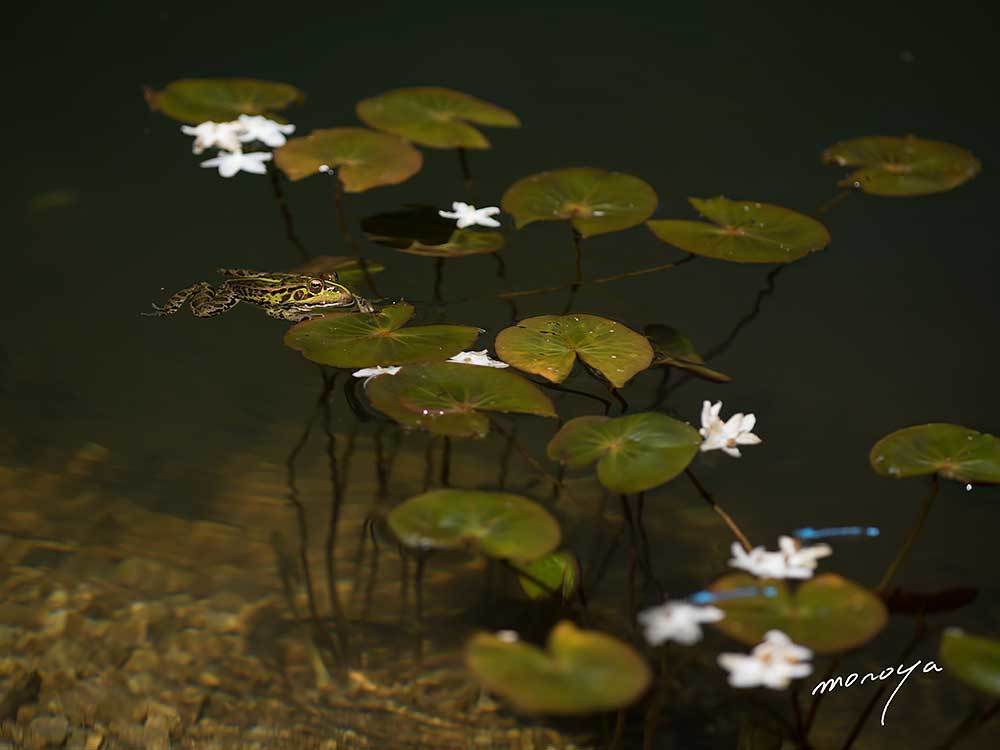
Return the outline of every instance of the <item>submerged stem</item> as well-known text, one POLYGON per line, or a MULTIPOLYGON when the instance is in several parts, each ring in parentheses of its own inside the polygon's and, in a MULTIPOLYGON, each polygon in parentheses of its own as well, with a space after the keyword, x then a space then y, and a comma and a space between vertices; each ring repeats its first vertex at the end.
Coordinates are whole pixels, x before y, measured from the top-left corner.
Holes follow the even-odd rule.
POLYGON ((689 467, 685 469, 685 473, 696 489, 701 496, 720 517, 747 552, 752 551, 752 546, 748 539, 732 518, 718 504, 692 471, 689 467))
POLYGON ((294 229, 293 219, 281 183, 281 177, 278 170, 272 163, 268 161, 267 170, 271 184, 274 197, 278 205, 282 218, 287 239, 298 251, 303 260, 309 260, 311 256, 294 229))
POLYGON ((338 227, 343 240, 358 261, 367 285, 377 297, 379 294, 372 275, 365 260, 362 256, 358 245, 349 227, 344 204, 344 193, 343 184, 335 169, 328 172, 334 182, 334 197, 335 211, 338 227))
POLYGON ((939 489, 939 481, 938 476, 935 472, 930 479, 930 490, 924 498, 917 516, 896 556, 883 575, 876 589, 880 593, 885 592, 887 588, 900 568, 907 558, 914 544, 922 529, 939 489))

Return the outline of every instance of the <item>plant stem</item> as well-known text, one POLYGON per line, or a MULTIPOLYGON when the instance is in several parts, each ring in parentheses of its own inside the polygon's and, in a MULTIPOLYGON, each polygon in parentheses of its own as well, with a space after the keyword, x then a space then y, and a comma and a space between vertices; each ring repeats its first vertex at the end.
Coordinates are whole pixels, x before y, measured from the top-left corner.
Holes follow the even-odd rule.
POLYGON ((575 272, 574 281, 570 286, 570 292, 563 314, 569 313, 572 308, 578 290, 583 282, 582 271, 582 236, 578 230, 570 225, 571 229, 575 252, 575 272))
MULTIPOLYGON (((327 454, 331 486, 331 502, 330 515, 326 540, 324 547, 328 595, 332 614, 335 624, 341 652, 344 659, 348 660, 349 648, 347 622, 337 589, 336 538, 342 504, 341 479, 336 454, 336 441, 332 426, 332 411, 328 396, 322 403, 324 418, 324 428, 327 439, 327 454)), ((333 391, 337 376, 336 372, 328 376, 324 372, 324 382, 328 395, 333 391)))
POLYGON ((820 206, 816 211, 817 215, 822 215, 826 213, 837 205, 853 192, 852 190, 841 190, 822 204, 820 206))
POLYGON ((897 554, 883 575, 876 589, 879 594, 885 592, 898 571, 907 558, 914 544, 922 529, 939 489, 939 481, 936 473, 931 477, 929 490, 924 498, 917 516, 897 554))
POLYGON ((267 170, 271 183, 273 193, 281 214, 287 239, 298 251, 303 260, 309 260, 311 256, 295 231, 293 220, 281 182, 281 176, 277 168, 272 163, 268 161, 267 170))
POLYGON ((689 467, 685 469, 685 473, 701 496, 722 519, 731 532, 748 553, 752 550, 752 546, 748 539, 735 522, 717 503, 711 495, 698 479, 689 467))
POLYGON ((329 174, 333 181, 334 187, 334 201, 336 218, 339 230, 343 240, 358 261, 367 285, 377 297, 379 294, 372 275, 365 260, 362 256, 356 241, 350 230, 344 203, 344 193, 343 184, 335 170, 331 170, 329 174))
POLYGON ((978 706, 974 708, 952 732, 943 744, 939 745, 937 750, 949 750, 958 742, 984 725, 1000 712, 1000 701, 996 701, 981 712, 978 706))
POLYGON ((461 147, 456 148, 465 191, 469 199, 473 204, 477 203, 474 193, 474 183, 473 178, 469 164, 466 148, 461 147))

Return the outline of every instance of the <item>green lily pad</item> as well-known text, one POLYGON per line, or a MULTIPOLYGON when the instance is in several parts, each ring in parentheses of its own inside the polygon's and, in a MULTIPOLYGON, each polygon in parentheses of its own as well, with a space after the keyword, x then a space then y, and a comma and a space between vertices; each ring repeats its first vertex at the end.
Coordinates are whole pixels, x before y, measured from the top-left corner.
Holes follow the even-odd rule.
POLYGON ((569 621, 561 621, 550 632, 545 651, 531 644, 507 641, 493 634, 481 633, 471 638, 466 651, 466 664, 485 688, 501 696, 522 712, 564 715, 576 715, 615 710, 631 704, 645 692, 651 680, 651 673, 645 661, 632 647, 602 632, 579 629, 569 621))
POLYGON ((730 200, 721 196, 710 199, 688 198, 690 202, 699 213, 713 223, 678 220, 653 220, 646 223, 657 238, 692 254, 739 263, 789 263, 827 246, 832 239, 823 224, 803 214, 778 206, 756 202, 730 200))
POLYGON ((374 407, 406 427, 425 429, 435 434, 459 437, 483 437, 489 432, 489 419, 482 411, 530 414, 555 418, 556 414, 552 401, 539 387, 515 373, 506 370, 459 363, 437 362, 437 363, 403 367, 396 375, 375 377, 366 387, 367 396, 374 407))
POLYGON ((274 151, 274 161, 293 182, 322 172, 321 167, 338 168, 337 175, 347 193, 363 192, 372 188, 404 182, 421 169, 422 154, 406 141, 396 137, 363 128, 342 127, 312 131, 308 136, 291 139, 283 146, 274 151))
POLYGON ((501 232, 466 229, 456 229, 454 220, 445 219, 439 215, 439 209, 431 206, 412 205, 400 210, 378 214, 362 220, 361 225, 366 237, 373 242, 411 254, 430 257, 451 258, 496 252, 504 246, 504 237, 501 232))
POLYGON ((1000 697, 1000 640, 966 634, 961 629, 952 627, 945 630, 941 637, 940 657, 948 672, 954 675, 967 684, 994 697, 1000 697))
MULTIPOLYGON (((354 257, 344 256, 316 256, 309 261, 295 268, 292 272, 313 275, 336 274, 339 281, 349 286, 359 285, 365 281, 365 274, 358 259, 354 257)), ((372 260, 365 260, 368 273, 373 274, 385 270, 385 265, 372 260)))
POLYGON ((685 469, 697 454, 702 440, 698 432, 687 424, 657 412, 646 412, 611 418, 600 416, 584 416, 573 419, 566 423, 548 444, 547 452, 549 457, 575 468, 587 466, 597 461, 598 480, 612 492, 628 494, 647 490, 667 482, 685 469))
POLYGON ((255 115, 270 115, 304 99, 304 93, 293 86, 283 83, 241 78, 184 79, 171 82, 161 92, 146 88, 144 95, 151 110, 160 112, 178 121, 195 124, 207 121, 225 122, 237 119, 240 114, 255 115))
POLYGON ((576 558, 571 552, 563 550, 551 553, 535 560, 517 565, 518 569, 527 572, 531 577, 519 576, 519 582, 526 595, 533 599, 541 599, 550 596, 552 592, 560 592, 563 600, 569 600, 575 592, 580 575, 579 566, 576 558), (545 588, 540 587, 539 582, 545 584, 545 588))
POLYGON ((521 179, 508 188, 501 200, 502 210, 514 216, 518 229, 536 221, 555 220, 569 220, 574 228, 584 237, 625 229, 643 223, 655 210, 659 199, 652 187, 643 180, 630 175, 587 167, 561 169, 540 173, 521 179))
POLYGON ((459 148, 490 149, 490 143, 483 134, 469 123, 502 127, 520 127, 520 122, 515 114, 496 105, 454 90, 438 87, 413 87, 393 90, 359 102, 356 108, 358 117, 370 127, 400 136, 421 145, 438 148, 459 148))
POLYGON ((872 468, 881 475, 902 478, 936 473, 940 477, 961 482, 994 484, 1000 482, 1000 440, 992 435, 981 433, 954 424, 932 423, 901 429, 880 439, 871 450, 870 461, 872 468))
MULTIPOLYGON (((755 645, 762 641, 766 632, 772 629, 782 630, 796 643, 823 653, 845 651, 867 642, 877 634, 887 622, 888 614, 882 601, 870 591, 835 574, 822 574, 802 583, 792 592, 783 580, 766 581, 777 589, 776 596, 733 599, 714 603, 725 611, 725 617, 712 625, 744 644, 755 645)), ((718 592, 744 587, 758 587, 762 581, 748 574, 737 573, 724 576, 711 586, 710 590, 718 592)))
POLYGON ((440 360, 448 358, 467 348, 480 334, 480 329, 466 326, 442 325, 403 327, 415 312, 413 306, 406 303, 398 303, 384 308, 376 313, 352 313, 328 315, 299 323, 291 327, 284 336, 285 345, 301 352, 308 360, 335 367, 368 367, 440 360))
POLYGON ((647 339, 624 325, 598 316, 583 314, 572 314, 562 316, 546 315, 529 318, 501 331, 495 341, 495 348, 502 360, 524 371, 540 375, 553 382, 562 382, 569 374, 577 357, 604 376, 614 387, 621 387, 637 373, 649 367, 652 361, 653 351, 647 339))
POLYGON ((691 340, 672 327, 658 324, 649 324, 644 329, 644 333, 652 345, 654 354, 653 365, 663 365, 686 370, 699 377, 714 382, 731 382, 731 377, 705 365, 704 360, 696 351, 691 340))
POLYGON ((839 142, 828 148, 822 154, 822 161, 842 166, 861 167, 841 180, 838 185, 860 189, 869 194, 894 197, 924 195, 948 191, 968 181, 978 174, 981 168, 979 160, 967 150, 944 142, 921 139, 911 135, 900 137, 878 136, 853 139, 839 142))
POLYGON ((539 504, 522 496, 503 492, 492 492, 457 489, 437 489, 412 497, 393 509, 387 516, 388 526, 403 545, 420 550, 443 550, 472 546, 488 557, 515 560, 531 560, 545 555, 558 545, 561 535, 557 520, 539 504))

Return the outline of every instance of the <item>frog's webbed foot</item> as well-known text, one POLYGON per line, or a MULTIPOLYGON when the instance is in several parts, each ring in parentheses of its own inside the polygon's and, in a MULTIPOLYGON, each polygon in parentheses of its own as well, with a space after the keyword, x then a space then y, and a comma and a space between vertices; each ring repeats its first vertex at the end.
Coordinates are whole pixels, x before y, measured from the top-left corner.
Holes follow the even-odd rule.
POLYGON ((187 300, 197 293, 212 288, 207 282, 200 282, 173 294, 163 306, 153 304, 154 312, 139 313, 143 316, 160 316, 171 315, 177 312, 184 304, 187 300))
POLYGON ((373 313, 377 312, 376 308, 373 303, 365 298, 357 296, 355 298, 358 311, 362 313, 373 313))

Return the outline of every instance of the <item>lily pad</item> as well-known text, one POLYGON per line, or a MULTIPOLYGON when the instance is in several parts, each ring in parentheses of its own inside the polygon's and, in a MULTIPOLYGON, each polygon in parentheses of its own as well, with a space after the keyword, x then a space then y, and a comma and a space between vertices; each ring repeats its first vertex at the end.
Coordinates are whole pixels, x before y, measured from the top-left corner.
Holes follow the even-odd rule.
POLYGON ((612 492, 625 494, 644 491, 665 483, 683 471, 698 453, 701 437, 697 431, 688 425, 658 412, 646 412, 618 417, 586 416, 575 418, 566 423, 549 443, 547 451, 550 458, 576 468, 598 462, 597 473, 599 481, 612 492))
POLYGON ((860 168, 841 180, 838 185, 860 189, 869 194, 894 197, 932 194, 951 190, 976 176, 982 167, 979 160, 967 150, 947 143, 919 138, 909 135, 901 137, 881 136, 859 138, 839 142, 828 148, 822 154, 823 161, 843 166, 860 168))
POLYGON ((560 592, 563 600, 569 600, 575 592, 580 574, 577 558, 570 552, 564 550, 551 553, 535 560, 517 565, 518 569, 527 573, 531 577, 519 576, 519 582, 526 595, 533 599, 540 599, 548 597, 554 592, 560 592), (540 587, 539 583, 544 584, 545 588, 540 587))
POLYGON ((355 127, 341 127, 313 131, 307 136, 291 139, 283 146, 274 151, 274 161, 292 181, 296 181, 322 172, 321 167, 338 168, 337 174, 346 192, 357 193, 376 187, 398 184, 405 181, 419 171, 422 165, 422 155, 409 143, 395 136, 355 127))
POLYGON ((540 375, 553 382, 562 382, 569 375, 577 356, 607 379, 614 387, 621 387, 637 373, 648 368, 652 362, 653 351, 647 339, 624 325, 605 318, 586 314, 572 314, 563 316, 547 315, 529 318, 501 331, 495 341, 495 348, 502 360, 524 371, 540 375))
POLYGON ((880 439, 871 450, 870 461, 872 467, 879 475, 903 478, 937 473, 940 477, 961 482, 994 484, 1000 482, 1000 440, 992 435, 977 432, 958 425, 942 423, 931 423, 901 429, 880 439))
POLYGON ((368 383, 366 390, 369 399, 374 407, 406 427, 421 428, 436 434, 458 437, 483 437, 489 432, 489 419, 482 411, 530 414, 555 418, 556 414, 552 401, 539 387, 515 373, 506 370, 459 363, 437 362, 437 363, 403 367, 396 375, 377 377, 368 383))
POLYGON ((710 199, 688 198, 693 207, 712 223, 680 220, 655 220, 647 222, 647 226, 661 240, 692 254, 739 263, 789 263, 827 246, 832 239, 823 224, 803 214, 778 206, 756 202, 730 200, 722 196, 710 199))
POLYGON ((362 220, 361 225, 366 237, 373 242, 411 254, 431 257, 450 258, 496 252, 504 246, 504 235, 499 232, 455 228, 455 222, 440 216, 436 207, 419 205, 412 205, 400 210, 382 213, 362 220))
POLYGON ((376 313, 352 313, 328 315, 299 323, 289 328, 284 338, 285 345, 301 352, 308 360, 335 367, 367 367, 442 360, 466 349, 480 334, 480 329, 466 326, 441 325, 402 327, 414 314, 414 307, 406 303, 398 303, 384 308, 376 313))
MULTIPOLYGON (((731 599, 715 602, 725 613, 725 617, 712 625, 744 644, 755 645, 762 641, 767 630, 776 629, 783 631, 796 643, 824 653, 845 651, 867 642, 877 634, 887 622, 888 614, 881 600, 869 590, 835 574, 822 574, 802 583, 792 593, 784 580, 767 580, 777 591, 775 596, 731 599)), ((710 587, 711 591, 719 592, 744 587, 758 587, 762 581, 748 574, 734 573, 719 579, 710 587)))
POLYGON ((731 382, 731 377, 705 365, 704 359, 697 353, 691 341, 676 329, 667 325, 651 324, 644 327, 644 333, 652 345, 654 354, 653 365, 661 365, 679 368, 688 371, 697 376, 713 382, 731 382))
MULTIPOLYGON (((365 281, 365 274, 358 259, 354 257, 344 256, 317 256, 292 270, 296 273, 317 275, 330 274, 336 274, 339 281, 349 286, 359 285, 365 281)), ((372 260, 365 260, 368 273, 373 274, 385 270, 385 265, 372 260)))
POLYGON ((291 85, 284 83, 241 78, 207 78, 203 79, 184 79, 171 82, 161 92, 146 88, 144 94, 149 107, 181 122, 196 123, 207 121, 225 122, 237 119, 240 114, 255 115, 270 115, 304 99, 303 92, 291 85))
POLYGON ((518 229, 536 221, 555 220, 569 220, 576 231, 584 237, 625 229, 643 223, 655 210, 659 199, 652 187, 644 181, 634 176, 595 168, 581 167, 544 172, 521 179, 508 188, 502 198, 501 205, 504 211, 514 216, 518 229))
POLYGON ((1000 697, 1000 640, 966 634, 961 629, 952 627, 945 630, 941 637, 940 657, 948 672, 954 675, 967 684, 994 697, 1000 697))
POLYGON ((488 557, 513 560, 531 560, 545 555, 558 545, 561 535, 557 520, 538 503, 522 496, 503 492, 492 492, 457 489, 437 489, 412 497, 393 509, 387 516, 388 526, 403 545, 420 550, 443 550, 472 546, 488 557))
POLYGON ((421 145, 438 148, 459 148, 490 149, 490 143, 483 134, 469 123, 502 127, 520 127, 520 122, 515 114, 496 105, 460 92, 440 87, 413 87, 393 90, 359 102, 356 109, 359 118, 370 127, 400 136, 421 145))
POLYGON ((471 638, 466 651, 466 664, 484 687, 501 696, 523 712, 563 715, 576 715, 615 710, 631 704, 645 692, 651 679, 650 667, 632 647, 602 632, 579 629, 569 621, 561 621, 550 632, 545 651, 531 644, 505 640, 492 634, 482 633, 471 638))

